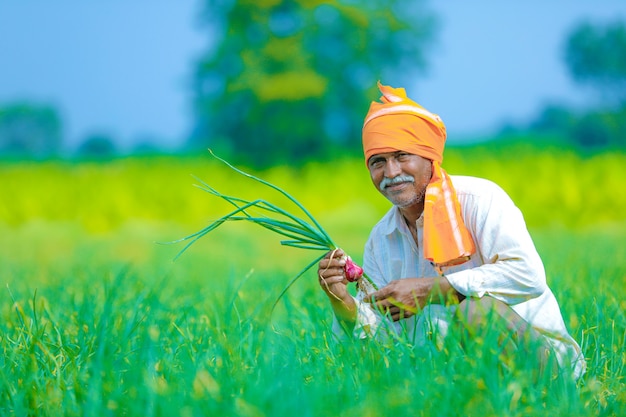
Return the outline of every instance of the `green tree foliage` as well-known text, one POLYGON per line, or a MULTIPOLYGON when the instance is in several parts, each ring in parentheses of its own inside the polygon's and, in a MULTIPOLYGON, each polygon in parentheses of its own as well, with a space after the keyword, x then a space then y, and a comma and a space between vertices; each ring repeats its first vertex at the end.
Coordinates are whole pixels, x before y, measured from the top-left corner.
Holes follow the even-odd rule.
POLYGON ((399 84, 415 77, 426 67, 425 51, 434 31, 434 19, 418 1, 335 1, 301 0, 284 1, 270 0, 206 0, 202 21, 214 31, 215 43, 197 64, 194 83, 196 126, 191 143, 195 147, 210 146, 223 153, 259 166, 280 162, 300 161, 308 157, 323 155, 329 148, 358 150, 362 118, 370 101, 379 96, 374 83, 379 79, 386 84, 399 84))
POLYGON ((536 131, 562 135, 578 146, 584 149, 615 148, 626 148, 626 22, 616 21, 604 24, 585 22, 573 29, 567 36, 564 51, 564 60, 572 79, 581 86, 589 87, 595 96, 591 95, 586 110, 575 110, 565 106, 551 105, 546 107, 530 127, 536 131))
POLYGON ((580 25, 571 32, 567 40, 565 50, 565 59, 570 73, 574 80, 582 84, 586 84, 594 88, 606 98, 617 100, 623 104, 626 100, 626 23, 622 21, 617 21, 603 25, 587 22, 580 25))
POLYGON ((56 110, 50 106, 24 103, 17 103, 0 107, 0 155, 23 157, 45 158, 58 154, 62 141, 62 125, 61 120, 56 110))
POLYGON ((95 133, 86 137, 77 150, 78 157, 89 159, 105 159, 113 157, 117 152, 114 139, 105 133, 95 133))
POLYGON ((534 132, 548 135, 554 138, 563 138, 577 146, 583 149, 620 148, 626 148, 626 106, 620 106, 607 109, 592 108, 581 111, 562 106, 550 105, 543 108, 539 115, 530 125, 530 129, 534 132))

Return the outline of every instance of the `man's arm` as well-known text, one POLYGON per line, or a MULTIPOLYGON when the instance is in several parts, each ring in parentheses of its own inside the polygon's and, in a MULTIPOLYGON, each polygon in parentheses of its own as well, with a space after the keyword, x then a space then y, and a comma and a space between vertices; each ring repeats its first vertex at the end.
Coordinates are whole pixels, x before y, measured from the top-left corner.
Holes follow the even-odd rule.
POLYGON ((474 297, 489 295, 510 305, 516 304, 541 295, 547 287, 544 267, 527 228, 522 214, 507 194, 498 186, 491 182, 485 181, 483 192, 479 195, 468 194, 461 197, 466 201, 462 206, 464 219, 473 236, 483 264, 477 268, 463 269, 457 272, 444 271, 451 285, 464 295, 474 297))
POLYGON ((390 315, 393 320, 395 321, 415 315, 428 304, 446 304, 453 301, 457 302, 464 297, 452 287, 446 277, 440 276, 441 277, 418 278, 409 278, 392 281, 386 286, 363 300, 372 303, 373 307, 390 315))
POLYGON ((328 297, 336 317, 346 326, 347 330, 353 330, 357 318, 357 306, 354 299, 348 291, 347 286, 348 282, 345 276, 344 265, 345 267, 345 254, 341 249, 337 249, 328 253, 320 262, 318 266, 318 270, 319 284, 328 297))

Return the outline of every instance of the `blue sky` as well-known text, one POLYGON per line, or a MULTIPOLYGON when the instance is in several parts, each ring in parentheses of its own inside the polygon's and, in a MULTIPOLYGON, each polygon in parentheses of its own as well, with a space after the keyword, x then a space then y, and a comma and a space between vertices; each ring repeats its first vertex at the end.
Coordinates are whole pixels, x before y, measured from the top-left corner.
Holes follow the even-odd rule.
POLYGON ((561 103, 580 107, 588 104, 589 94, 571 81, 563 59, 564 44, 568 33, 585 19, 600 23, 626 19, 626 0, 598 0, 594 1, 566 0, 485 1, 446 0, 432 3, 440 16, 442 24, 438 48, 433 56, 431 74, 425 79, 417 81, 413 92, 429 102, 424 104, 441 115, 448 127, 450 141, 491 132, 505 122, 523 122, 531 120, 546 103, 561 103))
MULTIPOLYGON (((179 143, 190 127, 189 102, 189 79, 194 59, 209 44, 208 33, 197 26, 199 0, 114 0, 102 1, 58 0, 54 2, 39 0, 3 0, 0 5, 0 104, 23 100, 54 104, 59 108, 64 119, 69 146, 73 146, 90 133, 103 132, 111 134, 127 146, 154 137, 159 144, 179 143)), ((439 17, 441 25, 438 38, 431 52, 429 74, 404 87, 412 97, 431 110, 441 115, 448 127, 450 143, 491 132, 504 121, 522 122, 530 119, 547 102, 584 104, 584 93, 569 80, 562 58, 563 43, 567 32, 585 17, 601 22, 618 19, 626 20, 626 0, 555 0, 551 1, 527 0, 523 2, 441 0, 429 2, 439 17)))

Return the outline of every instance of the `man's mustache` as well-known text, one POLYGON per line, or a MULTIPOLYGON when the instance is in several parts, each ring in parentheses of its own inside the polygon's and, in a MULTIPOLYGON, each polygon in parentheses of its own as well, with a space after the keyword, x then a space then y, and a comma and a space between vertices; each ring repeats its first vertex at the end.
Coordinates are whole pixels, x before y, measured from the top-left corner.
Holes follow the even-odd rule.
POLYGON ((380 188, 383 190, 389 186, 401 183, 408 182, 414 183, 415 181, 414 177, 409 175, 398 175, 398 176, 391 178, 384 177, 380 184, 380 188))

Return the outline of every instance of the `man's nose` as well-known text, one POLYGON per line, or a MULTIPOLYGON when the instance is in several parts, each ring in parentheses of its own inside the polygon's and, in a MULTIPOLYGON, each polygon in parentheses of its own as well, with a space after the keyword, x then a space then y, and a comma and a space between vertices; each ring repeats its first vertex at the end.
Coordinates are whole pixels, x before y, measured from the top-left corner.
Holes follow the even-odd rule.
POLYGON ((393 158, 391 158, 386 161, 384 175, 388 178, 393 178, 401 174, 402 170, 399 162, 393 158))

